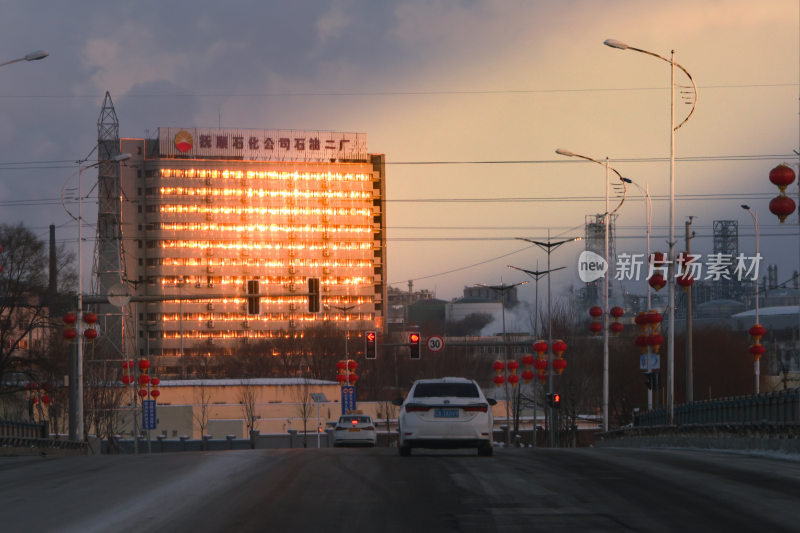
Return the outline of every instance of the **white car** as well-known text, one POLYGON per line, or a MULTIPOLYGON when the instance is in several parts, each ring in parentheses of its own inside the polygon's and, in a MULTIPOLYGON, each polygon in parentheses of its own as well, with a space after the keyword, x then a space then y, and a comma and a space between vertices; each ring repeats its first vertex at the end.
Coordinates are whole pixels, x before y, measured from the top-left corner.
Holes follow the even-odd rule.
POLYGON ((334 428, 333 444, 335 447, 346 446, 354 446, 358 445, 375 447, 377 443, 377 439, 374 422, 369 415, 359 414, 345 415, 340 417, 334 428))
POLYGON ((493 451, 492 444, 493 419, 491 407, 497 403, 494 399, 487 399, 476 382, 465 378, 449 377, 445 378, 417 380, 413 385, 406 400, 398 399, 392 402, 401 407, 398 417, 398 427, 399 435, 398 448, 401 456, 409 456, 413 448, 476 448, 480 456, 491 456, 493 451))

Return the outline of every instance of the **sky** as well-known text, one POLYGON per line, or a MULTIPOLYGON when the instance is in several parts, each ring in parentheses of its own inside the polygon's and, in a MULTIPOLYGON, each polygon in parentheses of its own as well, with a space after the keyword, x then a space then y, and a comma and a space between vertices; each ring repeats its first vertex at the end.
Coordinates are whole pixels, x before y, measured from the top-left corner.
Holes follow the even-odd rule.
MULTIPOLYGON (((693 215, 693 251, 711 253, 713 220, 738 220, 740 252, 755 253, 753 220, 739 205, 747 202, 759 216, 763 275, 767 264, 777 264, 781 283, 798 267, 798 214, 780 224, 767 208, 777 189, 767 181, 770 169, 783 161, 796 167, 799 129, 800 27, 797 1, 507 0, 373 2, 369 0, 185 2, 28 2, 0 0, 0 63, 42 48, 51 54, 45 60, 0 66, 0 223, 25 223, 44 238, 49 224, 57 225, 58 240, 77 245, 77 224, 62 208, 60 194, 77 186, 75 161, 95 157, 96 125, 105 91, 111 92, 123 137, 154 136, 158 126, 354 131, 367 133, 369 152, 387 154, 388 281, 398 288, 430 289, 445 301, 461 296, 464 285, 518 283, 528 278, 507 265, 543 271, 548 260, 542 251, 517 237, 540 239, 582 236, 585 216, 604 212, 605 174, 602 166, 556 155, 557 147, 602 160, 650 191, 653 198, 653 249, 667 250, 670 126, 669 63, 643 54, 602 46, 607 37, 674 59, 691 73, 699 89, 696 112, 675 134, 675 233, 682 245, 685 218, 693 215)), ((642 195, 632 187, 617 219, 617 252, 645 253, 645 208, 642 195)), ((584 244, 576 241, 551 254, 552 266, 568 267, 551 276, 556 293, 580 284, 576 264, 584 244)), ((84 232, 87 271, 95 230, 88 224, 84 232)), ((84 210, 87 222, 97 220, 92 192, 84 210)), ((520 299, 533 301, 534 283, 520 287, 520 299)), ((681 121, 691 107, 678 100, 675 117, 681 121)), ((97 172, 86 171, 84 187, 90 189, 97 172)), ((797 182, 787 191, 797 199, 797 182)), ((676 84, 688 80, 677 72, 676 84)))

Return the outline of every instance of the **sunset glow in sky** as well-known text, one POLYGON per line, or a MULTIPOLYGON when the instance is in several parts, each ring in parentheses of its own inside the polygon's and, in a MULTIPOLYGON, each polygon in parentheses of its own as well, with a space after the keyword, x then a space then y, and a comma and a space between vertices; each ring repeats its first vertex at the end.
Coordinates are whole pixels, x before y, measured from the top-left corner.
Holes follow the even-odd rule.
MULTIPOLYGON (((682 249, 684 219, 695 216, 693 251, 711 253, 713 220, 739 220, 740 252, 753 253, 755 246, 752 219, 739 205, 747 202, 760 216, 763 264, 778 264, 781 283, 798 267, 798 215, 791 215, 782 226, 768 211, 768 201, 778 193, 766 176, 780 162, 797 165, 800 43, 797 1, 784 0, 570 1, 493 0, 380 2, 337 0, 329 2, 161 2, 56 4, 47 8, 21 2, 4 3, 0 63, 41 48, 51 53, 45 60, 0 67, 0 222, 24 222, 45 237, 48 224, 57 224, 59 240, 77 243, 77 226, 60 205, 61 186, 76 187, 76 160, 95 157, 96 124, 105 90, 114 98, 122 137, 155 136, 157 126, 311 129, 366 133, 369 151, 387 155, 388 281, 398 287, 431 288, 443 300, 460 296, 463 285, 521 281, 526 278, 505 265, 544 269, 546 255, 518 238, 583 236, 584 216, 604 211, 604 172, 600 166, 555 155, 559 147, 600 159, 610 157, 613 168, 650 190, 654 198, 654 249, 666 250, 669 164, 669 64, 641 54, 603 46, 608 37, 669 57, 669 53, 694 76, 700 92, 695 115, 676 133, 676 232, 682 249)), ((618 252, 644 252, 644 202, 633 188, 618 217, 618 252)), ((580 284, 575 265, 583 244, 574 242, 553 254, 553 266, 568 266, 552 277, 556 288, 580 284)), ((84 217, 93 222, 96 196, 92 190, 84 217)), ((97 173, 85 172, 83 192, 88 193, 97 173)), ((88 226, 84 233, 90 255, 95 229, 88 226)), ((521 298, 533 300, 533 283, 521 288, 521 298)), ((678 100, 676 115, 680 121, 689 108, 678 100)), ((797 183, 786 191, 797 199, 797 183)))

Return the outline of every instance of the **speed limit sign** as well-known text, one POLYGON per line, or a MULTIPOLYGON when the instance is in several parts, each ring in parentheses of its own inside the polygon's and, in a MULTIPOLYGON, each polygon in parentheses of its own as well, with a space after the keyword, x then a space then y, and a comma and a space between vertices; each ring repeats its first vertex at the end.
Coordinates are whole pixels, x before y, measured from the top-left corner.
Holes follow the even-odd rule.
POLYGON ((444 339, 440 336, 432 336, 427 339, 427 347, 429 351, 434 353, 441 351, 444 347, 444 339))

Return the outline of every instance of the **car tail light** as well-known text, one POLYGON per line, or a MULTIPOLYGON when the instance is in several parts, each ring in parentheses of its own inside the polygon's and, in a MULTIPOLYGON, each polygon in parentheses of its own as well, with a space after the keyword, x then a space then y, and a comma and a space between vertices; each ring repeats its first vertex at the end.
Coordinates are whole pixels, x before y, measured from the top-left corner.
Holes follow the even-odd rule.
POLYGON ((487 412, 488 408, 488 405, 482 404, 484 405, 472 405, 463 407, 464 412, 487 412))
POLYGON ((374 427, 372 426, 368 426, 364 428, 366 431, 374 431, 374 427))
POLYGON ((341 426, 337 426, 335 429, 335 431, 342 431, 346 429, 346 428, 341 426))
POLYGON ((418 404, 409 404, 405 406, 406 412, 424 412, 429 410, 430 408, 429 406, 418 404))
POLYGON ((353 426, 356 426, 358 423, 359 422, 355 419, 354 418, 351 422, 353 426))

